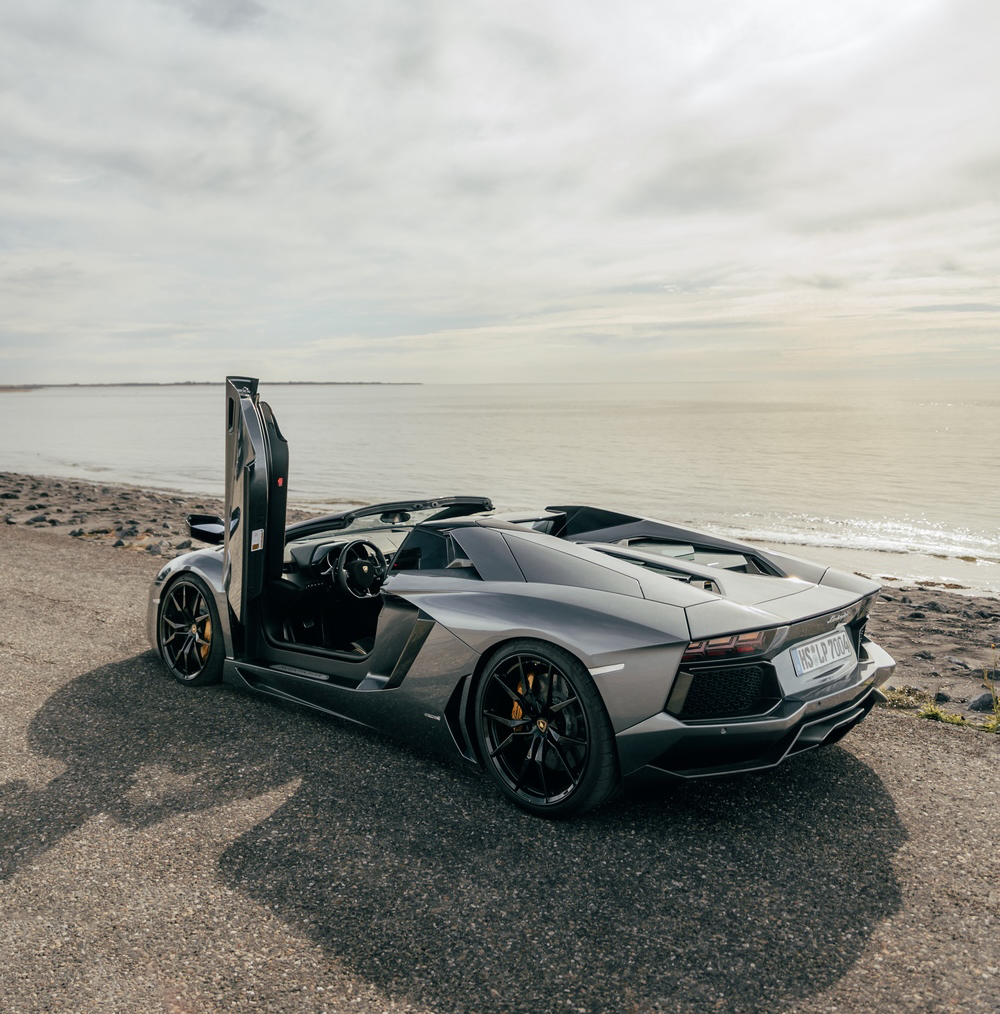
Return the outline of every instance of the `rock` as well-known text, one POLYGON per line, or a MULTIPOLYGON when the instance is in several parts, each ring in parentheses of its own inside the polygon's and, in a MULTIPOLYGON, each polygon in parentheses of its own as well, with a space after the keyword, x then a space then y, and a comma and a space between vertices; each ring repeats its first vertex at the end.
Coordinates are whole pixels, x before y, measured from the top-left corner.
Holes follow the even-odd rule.
POLYGON ((945 660, 955 667, 966 669, 970 669, 971 667, 968 663, 954 656, 946 656, 945 660))
POLYGON ((914 619, 922 619, 926 618, 926 614, 920 611, 914 611, 908 614, 907 613, 907 618, 914 619))
POLYGON ((968 710, 979 712, 994 712, 993 695, 988 692, 977 695, 968 702, 968 710))
POLYGON ((79 528, 77 529, 71 530, 69 534, 74 537, 84 536, 84 529, 79 528))
POLYGON ((930 677, 937 678, 941 678, 941 673, 937 671, 932 670, 929 674, 930 677))
POLYGON ((926 650, 922 650, 915 653, 913 657, 918 659, 931 660, 935 657, 931 652, 926 650))
POLYGON ((894 601, 894 597, 886 594, 882 594, 880 598, 884 601, 890 602, 894 601))
POLYGON ((923 609, 933 612, 947 612, 940 604, 935 601, 929 601, 922 606, 923 609))
POLYGON ((192 548, 193 544, 192 540, 188 539, 177 544, 176 548, 179 550, 184 550, 192 548))
POLYGON ((49 520, 46 514, 41 514, 27 520, 25 523, 30 525, 31 524, 38 524, 47 522, 49 520))
POLYGON ((911 600, 908 596, 904 595, 900 597, 900 602, 904 604, 911 604, 911 600))
POLYGON ((154 543, 146 546, 146 552, 155 555, 162 555, 162 548, 160 544, 154 543))
POLYGON ((936 703, 948 703, 953 699, 946 693, 939 690, 935 695, 934 699, 936 703))
POLYGON ((0 495, 0 499, 20 499, 20 494, 15 492, 5 492, 0 495))
POLYGON ((116 548, 125 547, 125 542, 120 538, 113 543, 113 547, 116 548))

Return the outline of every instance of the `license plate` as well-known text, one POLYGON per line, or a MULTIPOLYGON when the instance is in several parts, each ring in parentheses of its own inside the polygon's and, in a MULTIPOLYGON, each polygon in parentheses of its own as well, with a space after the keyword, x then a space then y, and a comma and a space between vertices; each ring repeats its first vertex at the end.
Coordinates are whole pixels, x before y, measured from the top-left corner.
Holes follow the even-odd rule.
POLYGON ((847 632, 841 629, 805 644, 794 647, 791 652, 795 670, 798 676, 806 676, 854 658, 854 649, 847 632))

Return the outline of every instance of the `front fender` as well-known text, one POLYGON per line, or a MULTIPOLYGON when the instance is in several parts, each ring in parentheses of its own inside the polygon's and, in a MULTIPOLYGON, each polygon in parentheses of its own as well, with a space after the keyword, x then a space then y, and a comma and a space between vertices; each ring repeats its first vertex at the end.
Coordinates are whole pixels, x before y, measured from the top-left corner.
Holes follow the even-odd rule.
POLYGON ((147 636, 152 647, 159 653, 157 626, 159 606, 163 591, 173 580, 184 574, 192 574, 200 578, 212 592, 222 629, 226 656, 233 657, 232 631, 224 583, 223 556, 222 551, 201 549, 178 557, 164 565, 157 574, 150 586, 147 607, 147 636))

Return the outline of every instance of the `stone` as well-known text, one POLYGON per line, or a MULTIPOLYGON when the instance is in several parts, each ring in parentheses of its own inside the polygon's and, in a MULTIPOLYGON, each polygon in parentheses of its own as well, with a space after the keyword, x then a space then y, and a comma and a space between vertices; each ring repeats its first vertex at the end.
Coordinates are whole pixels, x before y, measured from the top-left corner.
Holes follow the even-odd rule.
POLYGON ((113 547, 116 548, 125 547, 125 542, 120 538, 113 543, 113 547))
POLYGON ((5 492, 0 495, 0 499, 20 499, 20 494, 15 492, 5 492))
POLYGON ((907 614, 907 618, 914 619, 922 619, 926 618, 926 614, 920 611, 912 611, 911 613, 907 614))
POLYGON ((966 662, 954 656, 946 656, 946 661, 956 667, 964 669, 971 669, 970 665, 966 662))
POLYGON ((162 555, 162 548, 160 544, 154 543, 146 546, 146 552, 155 555, 162 555))
POLYGON ((926 660, 931 660, 935 657, 930 651, 922 650, 915 653, 913 657, 916 658, 926 660))
POLYGON ((184 550, 192 548, 192 540, 188 539, 177 544, 176 548, 179 550, 184 550))
POLYGON ((968 704, 968 710, 979 712, 993 712, 994 708, 993 697, 992 693, 986 692, 973 697, 968 704))
POLYGON ((948 694, 942 691, 938 691, 935 695, 934 699, 936 703, 949 703, 952 699, 948 694))
POLYGON ((928 611, 935 612, 947 612, 940 604, 935 601, 930 601, 925 603, 922 608, 928 611))

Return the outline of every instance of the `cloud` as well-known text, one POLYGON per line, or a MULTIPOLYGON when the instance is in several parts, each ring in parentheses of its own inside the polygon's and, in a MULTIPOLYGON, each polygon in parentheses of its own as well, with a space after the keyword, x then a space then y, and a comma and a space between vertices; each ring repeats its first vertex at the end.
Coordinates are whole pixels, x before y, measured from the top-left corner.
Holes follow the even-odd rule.
MULTIPOLYGON (((514 377, 526 362, 555 378, 565 375, 558 349, 574 336, 600 335, 572 371, 583 379, 605 377, 617 358, 655 370, 675 352, 712 374, 711 335, 760 362, 759 336, 771 331, 778 351, 791 333, 822 332, 832 355, 853 356, 875 326, 901 336, 928 325, 930 305, 937 324, 999 301, 996 233, 1000 140, 987 128, 1000 81, 991 49, 999 14, 975 2, 762 4, 638 2, 614 11, 593 2, 416 5, 184 0, 40 0, 0 12, 0 288, 0 356, 18 364, 15 380, 58 380, 60 368, 117 378, 212 379, 246 349, 272 374, 293 361, 396 378, 404 361, 423 378, 481 376, 485 366, 514 377), (25 334, 43 335, 67 355, 33 360, 25 334), (498 350, 514 340, 521 362, 505 364, 498 350), (195 360, 179 356, 195 339, 210 352, 195 360)), ((1000 368, 993 352, 981 368, 1000 368)))
POLYGON ((985 313, 1000 312, 1000 304, 982 303, 952 303, 950 304, 941 304, 906 307, 910 312, 927 313, 985 313))

